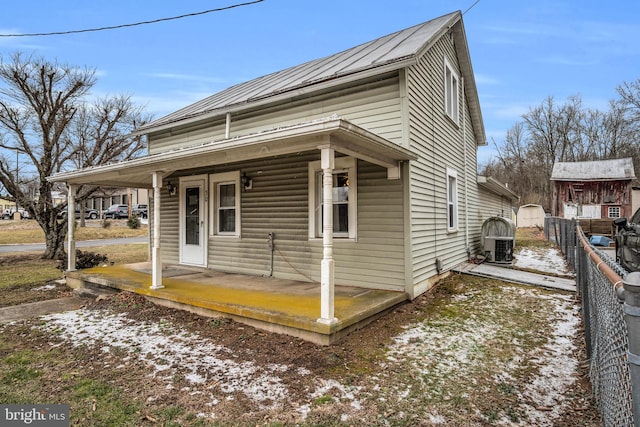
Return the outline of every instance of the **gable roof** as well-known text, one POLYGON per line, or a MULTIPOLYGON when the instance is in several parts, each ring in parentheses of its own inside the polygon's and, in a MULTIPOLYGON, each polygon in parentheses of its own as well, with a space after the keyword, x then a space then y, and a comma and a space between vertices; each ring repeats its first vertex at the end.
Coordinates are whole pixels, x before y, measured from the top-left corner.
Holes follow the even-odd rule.
POLYGON ((580 162, 556 162, 553 168, 551 178, 552 181, 600 181, 623 180, 631 180, 635 179, 635 175, 633 162, 631 158, 580 162))
POLYGON ((270 103, 306 92, 311 92, 369 76, 400 69, 415 63, 443 34, 452 29, 470 108, 479 145, 486 144, 475 83, 462 22, 462 14, 457 11, 354 47, 336 54, 314 60, 232 86, 154 121, 137 129, 135 134, 144 134, 179 125, 186 124, 270 103))

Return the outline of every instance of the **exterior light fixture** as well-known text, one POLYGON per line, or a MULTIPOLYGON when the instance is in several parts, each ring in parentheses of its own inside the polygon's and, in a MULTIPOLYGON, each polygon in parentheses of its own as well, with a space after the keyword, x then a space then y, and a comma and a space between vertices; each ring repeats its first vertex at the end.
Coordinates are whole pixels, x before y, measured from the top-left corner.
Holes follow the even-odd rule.
POLYGON ((176 194, 176 187, 170 182, 168 182, 167 185, 167 189, 169 193, 170 196, 172 196, 176 194))
POLYGON ((243 174, 241 178, 241 183, 243 190, 247 190, 252 189, 252 179, 246 175, 246 172, 243 172, 243 174))

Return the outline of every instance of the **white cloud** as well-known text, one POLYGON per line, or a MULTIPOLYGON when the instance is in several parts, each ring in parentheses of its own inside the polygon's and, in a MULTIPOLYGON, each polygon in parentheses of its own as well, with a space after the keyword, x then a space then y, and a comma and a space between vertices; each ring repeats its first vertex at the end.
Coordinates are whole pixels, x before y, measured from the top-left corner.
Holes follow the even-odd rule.
POLYGON ((529 110, 531 105, 517 104, 516 103, 510 104, 506 103, 502 104, 494 103, 488 104, 482 104, 483 114, 488 117, 489 116, 501 119, 511 119, 515 121, 520 120, 523 114, 527 113, 529 110))
MULTIPOLYGON (((0 48, 13 50, 20 51, 27 51, 44 50, 48 48, 43 45, 33 43, 34 37, 0 37, 0 48)), ((15 34, 19 34, 22 32, 15 28, 0 28, 0 34, 4 35, 15 34)))
POLYGON ((577 57, 575 56, 566 56, 561 53, 556 55, 542 56, 534 61, 541 63, 557 65, 566 66, 592 66, 596 65, 601 62, 593 56, 587 56, 581 55, 577 57))
POLYGON ((496 85, 500 84, 500 80, 496 78, 491 76, 478 73, 474 73, 476 84, 481 85, 496 85))
POLYGON ((216 83, 220 84, 226 82, 226 80, 218 77, 207 76, 186 74, 177 73, 155 72, 153 73, 148 73, 142 74, 145 76, 162 79, 175 80, 194 82, 216 83))
POLYGON ((173 112, 185 107, 212 94, 213 92, 204 93, 202 92, 189 92, 172 91, 162 94, 139 94, 132 96, 132 99, 136 104, 146 106, 147 111, 152 114, 157 118, 173 112))

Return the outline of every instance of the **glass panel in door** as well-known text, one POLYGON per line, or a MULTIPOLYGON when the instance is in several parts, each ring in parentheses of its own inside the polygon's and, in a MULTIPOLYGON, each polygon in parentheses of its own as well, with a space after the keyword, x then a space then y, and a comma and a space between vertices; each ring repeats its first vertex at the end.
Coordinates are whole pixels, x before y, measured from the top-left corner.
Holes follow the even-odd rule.
POLYGON ((200 187, 186 187, 185 202, 185 244, 190 245, 200 245, 200 187))

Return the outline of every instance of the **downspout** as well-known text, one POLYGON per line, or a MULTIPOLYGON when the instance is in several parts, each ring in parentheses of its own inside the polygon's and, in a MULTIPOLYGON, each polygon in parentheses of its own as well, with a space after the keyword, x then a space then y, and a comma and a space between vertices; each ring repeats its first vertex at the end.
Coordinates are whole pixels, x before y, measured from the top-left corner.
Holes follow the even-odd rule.
POLYGON ((468 201, 469 203, 468 190, 468 162, 467 155, 466 132, 466 107, 465 88, 464 77, 461 76, 462 96, 462 125, 463 127, 462 138, 464 157, 464 183, 465 197, 465 244, 467 255, 467 259, 469 259, 471 254, 471 249, 469 245, 469 213, 468 215, 469 208, 468 201))
MULTIPOLYGON (((432 172, 433 206, 433 216, 434 222, 436 225, 438 220, 437 215, 438 206, 435 162, 436 143, 435 116, 435 108, 434 103, 431 103, 431 117, 432 147, 431 155, 433 167, 431 168, 432 172)), ((433 245, 436 267, 438 274, 440 274, 438 266, 440 261, 438 258, 438 236, 436 230, 433 233, 433 245)))
POLYGON ((226 113, 225 128, 225 139, 229 139, 230 137, 230 133, 231 117, 231 113, 229 112, 226 113))

